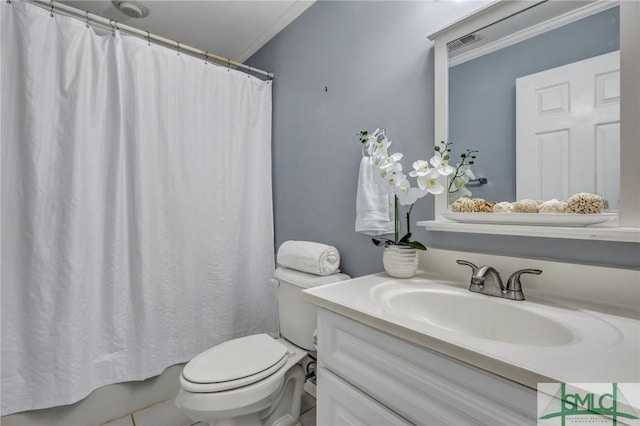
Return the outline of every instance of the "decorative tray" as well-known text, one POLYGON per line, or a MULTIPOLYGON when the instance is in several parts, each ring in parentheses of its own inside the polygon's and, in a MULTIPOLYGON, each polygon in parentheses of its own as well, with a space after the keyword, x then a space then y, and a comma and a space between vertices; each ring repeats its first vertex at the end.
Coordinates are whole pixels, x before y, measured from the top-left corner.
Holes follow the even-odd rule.
POLYGON ((542 226, 575 227, 581 227, 603 223, 610 221, 617 217, 617 213, 585 214, 553 213, 469 213, 447 212, 442 214, 442 216, 452 221, 464 223, 489 224, 502 224, 519 225, 542 226))

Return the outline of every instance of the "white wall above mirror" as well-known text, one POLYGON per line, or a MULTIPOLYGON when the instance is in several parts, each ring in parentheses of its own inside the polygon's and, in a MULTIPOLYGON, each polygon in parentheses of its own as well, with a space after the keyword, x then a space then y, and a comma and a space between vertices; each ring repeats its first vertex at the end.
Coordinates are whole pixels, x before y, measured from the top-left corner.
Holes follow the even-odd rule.
MULTIPOLYGON (((436 197, 435 221, 418 223, 434 230, 640 242, 640 137, 640 31, 637 27, 640 11, 640 3, 625 1, 522 1, 502 0, 490 4, 429 36, 435 43, 435 143, 444 140, 453 142, 451 160, 453 166, 467 148, 480 150, 473 170, 477 177, 488 178, 487 186, 469 188, 474 195, 493 202, 532 198, 537 199, 560 198, 579 192, 600 193, 611 200, 613 211, 619 213, 619 219, 597 227, 571 229, 563 227, 545 230, 541 226, 481 225, 449 222, 446 218, 449 204, 446 193, 436 197), (541 102, 553 110, 570 112, 562 117, 554 112, 556 131, 538 132, 521 118, 532 102, 541 102), (606 70, 596 70, 593 77, 571 87, 567 76, 583 74, 574 70, 584 61, 601 55, 607 61, 606 70), (523 156, 522 134, 532 132, 545 135, 548 147, 560 147, 557 152, 529 147, 530 163, 523 156), (579 123, 572 129, 569 119, 579 120, 591 114, 584 105, 599 102, 598 113, 605 112, 596 125, 579 123), (518 98, 531 97, 516 115, 516 80, 521 87, 518 98), (583 94, 576 89, 580 85, 592 86, 596 92, 583 94), (521 161, 533 168, 516 167, 518 151, 521 161), (558 84, 549 84, 550 78, 560 79, 558 84), (555 92, 545 89, 560 86, 555 92), (540 100, 540 92, 549 95, 540 100), (524 94, 532 90, 538 94, 524 94)), ((534 126, 550 126, 546 116, 544 121, 534 126)))

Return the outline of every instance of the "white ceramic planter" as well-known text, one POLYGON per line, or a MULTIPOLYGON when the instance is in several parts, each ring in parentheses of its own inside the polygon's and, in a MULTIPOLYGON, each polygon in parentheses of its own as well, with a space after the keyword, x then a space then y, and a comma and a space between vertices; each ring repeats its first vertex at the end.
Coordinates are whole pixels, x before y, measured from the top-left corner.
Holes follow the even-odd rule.
POLYGON ((390 246, 385 246, 383 254, 383 263, 386 273, 390 276, 396 278, 410 278, 414 276, 417 270, 418 262, 417 250, 406 246, 388 245, 390 246))

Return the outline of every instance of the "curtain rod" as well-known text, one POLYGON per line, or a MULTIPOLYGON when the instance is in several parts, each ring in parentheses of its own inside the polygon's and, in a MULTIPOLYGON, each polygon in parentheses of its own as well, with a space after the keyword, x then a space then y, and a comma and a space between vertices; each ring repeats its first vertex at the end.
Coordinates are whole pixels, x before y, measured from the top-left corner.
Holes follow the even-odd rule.
POLYGON ((87 20, 87 22, 92 21, 114 29, 143 37, 148 41, 154 41, 178 49, 176 50, 186 52, 212 59, 218 62, 246 70, 250 73, 255 73, 263 75, 270 79, 275 77, 273 73, 261 70, 230 59, 219 56, 209 52, 194 48, 166 38, 120 23, 89 12, 78 9, 55 1, 39 0, 25 0, 28 2, 35 3, 40 6, 46 8, 51 9, 51 13, 57 9, 65 12, 78 19, 82 18, 87 20))

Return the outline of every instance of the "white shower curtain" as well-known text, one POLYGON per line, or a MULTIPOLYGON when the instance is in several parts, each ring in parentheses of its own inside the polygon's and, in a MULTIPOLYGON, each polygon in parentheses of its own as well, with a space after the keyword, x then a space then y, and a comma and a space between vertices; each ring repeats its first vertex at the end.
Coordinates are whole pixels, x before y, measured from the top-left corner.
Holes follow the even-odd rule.
POLYGON ((99 387, 111 383, 144 379, 158 374, 172 364, 187 361, 202 350, 235 336, 277 331, 274 291, 269 282, 274 267, 271 184, 271 84, 219 66, 118 33, 99 36, 81 21, 49 12, 30 4, 0 2, 1 23, 1 87, 2 315, 2 415, 75 402, 99 387))

